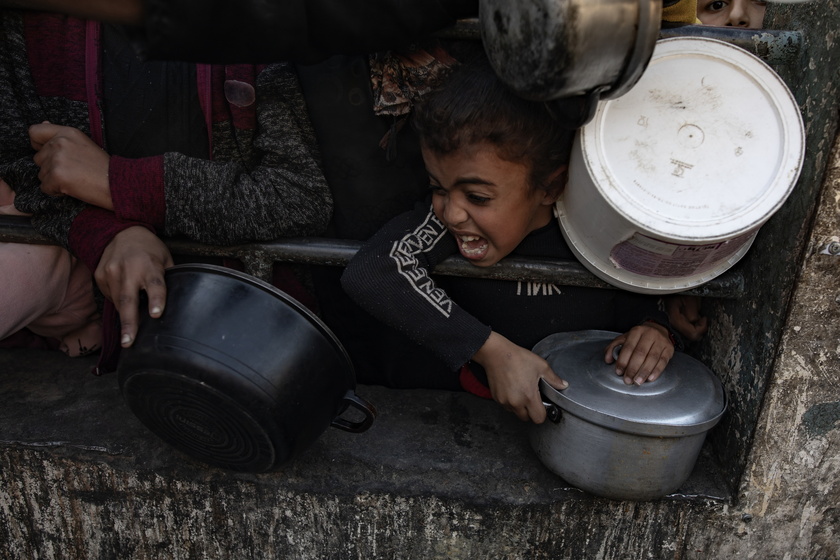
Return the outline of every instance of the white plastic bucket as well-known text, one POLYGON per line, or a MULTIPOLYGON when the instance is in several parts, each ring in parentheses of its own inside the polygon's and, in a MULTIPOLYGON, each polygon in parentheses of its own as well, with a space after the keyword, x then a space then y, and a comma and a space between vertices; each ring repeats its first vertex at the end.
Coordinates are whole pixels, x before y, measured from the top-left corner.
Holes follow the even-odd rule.
POLYGON ((725 42, 706 38, 678 37, 658 41, 649 64, 638 83, 623 97, 599 103, 593 119, 578 132, 569 166, 570 181, 556 207, 564 237, 581 262, 598 277, 618 287, 641 293, 671 293, 693 288, 722 274, 745 255, 760 228, 787 199, 800 173, 804 154, 804 130, 799 109, 788 88, 772 69, 751 53, 725 42))

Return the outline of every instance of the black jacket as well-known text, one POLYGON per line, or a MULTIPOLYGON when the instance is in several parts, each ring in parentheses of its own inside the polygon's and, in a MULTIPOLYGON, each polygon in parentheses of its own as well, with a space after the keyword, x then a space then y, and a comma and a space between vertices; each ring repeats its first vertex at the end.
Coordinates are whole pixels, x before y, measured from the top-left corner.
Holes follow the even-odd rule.
MULTIPOLYGON (((368 327, 363 321, 354 318, 343 341, 360 365, 359 378, 388 379, 387 383, 396 385, 416 367, 401 356, 410 355, 406 345, 397 343, 384 326, 398 332, 436 358, 440 366, 433 366, 417 352, 411 350, 411 360, 423 364, 424 371, 415 378, 429 380, 428 388, 440 386, 438 378, 454 375, 486 341, 492 329, 524 348, 531 348, 546 336, 559 332, 595 329, 624 332, 646 320, 652 320, 669 328, 667 316, 660 308, 658 297, 617 290, 479 278, 435 277, 431 273, 435 265, 458 252, 455 238, 434 215, 427 203, 392 219, 364 245, 346 268, 341 280, 345 290, 358 305, 385 325, 368 327), (369 366, 370 355, 377 355, 378 364, 369 366), (386 370, 381 372, 363 370, 364 366, 386 370), (386 356, 397 357, 387 364, 386 356)), ((577 262, 563 238, 557 220, 552 220, 549 224, 530 233, 512 252, 512 256, 549 258, 561 261, 577 262)))

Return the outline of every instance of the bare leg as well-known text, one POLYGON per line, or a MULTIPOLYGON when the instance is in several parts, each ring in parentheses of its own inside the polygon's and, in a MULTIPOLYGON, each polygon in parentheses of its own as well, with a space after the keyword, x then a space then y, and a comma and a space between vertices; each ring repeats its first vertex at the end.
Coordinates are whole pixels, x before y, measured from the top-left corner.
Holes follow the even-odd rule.
POLYGON ((96 305, 93 296, 92 276, 85 266, 72 257, 65 249, 56 246, 0 243, 0 310, 0 340, 25 327, 42 336, 56 338, 61 341, 61 349, 72 356, 88 353, 101 346, 101 333, 96 305))

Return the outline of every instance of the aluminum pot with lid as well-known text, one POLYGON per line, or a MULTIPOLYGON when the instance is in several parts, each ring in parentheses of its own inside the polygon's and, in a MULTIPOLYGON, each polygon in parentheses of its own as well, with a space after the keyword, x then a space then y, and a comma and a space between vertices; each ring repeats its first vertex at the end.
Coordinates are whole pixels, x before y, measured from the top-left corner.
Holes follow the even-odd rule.
POLYGON ((578 96, 586 100, 589 110, 583 120, 589 119, 599 98, 617 98, 632 88, 642 74, 652 54, 660 30, 663 0, 481 0, 479 4, 479 20, 483 46, 490 62, 500 79, 523 97, 540 102, 578 96))
POLYGON ((613 499, 647 500, 659 498, 677 490, 690 475, 708 431, 718 423, 726 408, 725 394, 717 377, 700 362, 682 353, 676 353, 658 380, 638 386, 626 384, 603 359, 604 348, 620 333, 594 330, 552 334, 537 344, 533 351, 547 360, 552 369, 569 382, 569 388, 559 392, 541 380, 540 388, 550 416, 545 423, 530 427, 530 443, 543 464, 571 484, 596 495, 613 499))

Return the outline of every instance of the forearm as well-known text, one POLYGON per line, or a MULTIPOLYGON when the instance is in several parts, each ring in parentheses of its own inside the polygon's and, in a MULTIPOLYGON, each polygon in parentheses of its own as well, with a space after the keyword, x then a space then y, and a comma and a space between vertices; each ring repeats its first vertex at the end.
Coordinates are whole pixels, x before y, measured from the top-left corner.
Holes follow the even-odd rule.
POLYGON ((403 214, 390 222, 360 250, 345 270, 342 279, 342 287, 362 308, 382 322, 401 332, 440 358, 454 371, 469 360, 485 342, 490 334, 490 328, 462 309, 436 284, 429 274, 436 262, 455 252, 454 241, 442 225, 429 214, 421 211, 403 214))
POLYGON ((196 167, 184 167, 184 156, 169 154, 166 163, 167 183, 166 194, 166 235, 185 235, 200 242, 225 245, 289 237, 319 235, 325 230, 332 213, 332 197, 328 187, 322 177, 297 173, 277 167, 250 173, 240 164, 203 161, 196 167), (182 180, 173 180, 174 175, 183 175, 185 170, 190 174, 182 180))
POLYGON ((164 235, 184 235, 201 242, 216 244, 231 244, 323 233, 331 217, 333 204, 331 192, 321 169, 317 143, 294 72, 288 65, 271 65, 256 78, 254 106, 237 109, 239 113, 250 110, 256 120, 256 127, 234 130, 230 122, 217 125, 213 140, 215 160, 189 157, 175 152, 156 157, 137 159, 112 158, 110 176, 112 197, 116 214, 122 219, 146 221, 148 216, 164 235))

